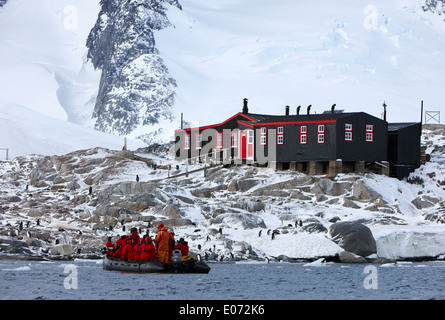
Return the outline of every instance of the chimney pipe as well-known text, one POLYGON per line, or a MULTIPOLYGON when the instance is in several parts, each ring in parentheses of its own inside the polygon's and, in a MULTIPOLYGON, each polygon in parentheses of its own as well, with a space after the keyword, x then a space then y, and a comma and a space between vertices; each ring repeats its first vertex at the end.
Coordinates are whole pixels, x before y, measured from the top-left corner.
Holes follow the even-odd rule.
POLYGON ((383 120, 386 121, 386 108, 387 106, 385 100, 383 104, 384 110, 383 120))
POLYGON ((333 115, 334 113, 336 104, 333 104, 331 108, 331 111, 333 115))
POLYGON ((300 104, 297 108, 296 114, 299 115, 301 107, 301 106, 300 104))
POLYGON ((244 98, 243 103, 243 108, 242 113, 244 114, 248 114, 248 99, 246 98, 244 98))
POLYGON ((310 115, 310 110, 312 105, 309 105, 307 108, 307 115, 310 115))
POLYGON ((285 115, 288 116, 289 116, 289 112, 290 108, 288 105, 285 107, 285 115))

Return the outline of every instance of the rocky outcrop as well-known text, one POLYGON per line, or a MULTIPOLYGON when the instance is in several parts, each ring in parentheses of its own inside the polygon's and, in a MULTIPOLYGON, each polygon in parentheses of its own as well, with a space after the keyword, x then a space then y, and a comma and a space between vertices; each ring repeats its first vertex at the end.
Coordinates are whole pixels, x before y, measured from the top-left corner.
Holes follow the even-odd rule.
MULTIPOLYGON (((142 0, 127 2, 123 2, 119 0, 101 1, 101 9, 98 19, 87 40, 88 56, 95 68, 103 70, 93 115, 96 120, 95 128, 101 131, 128 136, 138 128, 144 127, 148 128, 166 119, 172 119, 171 108, 174 102, 174 89, 177 83, 169 74, 167 69, 155 46, 154 32, 169 27, 170 23, 166 15, 166 5, 169 4, 181 8, 177 0, 142 0)), ((154 137, 147 134, 142 134, 136 137, 148 141, 154 137)))
POLYGON ((374 238, 370 229, 364 225, 360 223, 348 221, 349 222, 338 222, 331 225, 329 229, 329 233, 331 237, 334 242, 347 251, 363 257, 365 257, 375 253, 377 253, 377 249, 376 242, 374 238))

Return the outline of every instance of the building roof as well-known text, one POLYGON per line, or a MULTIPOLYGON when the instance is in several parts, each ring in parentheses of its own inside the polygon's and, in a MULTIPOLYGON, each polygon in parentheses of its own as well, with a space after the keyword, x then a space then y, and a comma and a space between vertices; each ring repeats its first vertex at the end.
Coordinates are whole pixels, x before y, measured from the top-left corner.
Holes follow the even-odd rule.
POLYGON ((389 123, 388 126, 388 130, 389 132, 393 131, 397 131, 411 126, 419 125, 421 123, 419 122, 412 122, 410 123, 389 123))

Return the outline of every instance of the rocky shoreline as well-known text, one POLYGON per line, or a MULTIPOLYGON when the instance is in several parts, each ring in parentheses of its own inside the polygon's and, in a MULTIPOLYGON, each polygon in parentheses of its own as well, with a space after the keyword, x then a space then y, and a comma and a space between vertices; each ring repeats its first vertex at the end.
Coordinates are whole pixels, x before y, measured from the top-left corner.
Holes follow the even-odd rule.
POLYGON ((332 179, 325 176, 310 176, 302 173, 247 166, 217 166, 209 168, 203 164, 170 166, 166 152, 146 154, 97 148, 76 151, 62 156, 45 156, 31 155, 0 163, 0 259, 54 259, 101 258, 100 251, 109 236, 114 237, 114 241, 132 227, 140 228, 140 233, 156 234, 156 225, 162 222, 176 232, 177 237, 184 237, 189 243, 191 252, 205 256, 211 261, 267 260, 286 261, 313 261, 324 258, 328 261, 349 261, 367 263, 374 261, 420 261, 443 260, 445 239, 445 203, 444 180, 441 176, 444 135, 443 128, 424 132, 424 140, 430 154, 439 160, 422 166, 406 181, 375 175, 341 174, 332 179), (355 222, 371 229, 375 243, 372 259, 367 259, 370 253, 355 252, 359 258, 341 252, 354 252, 335 240, 330 231, 333 225, 344 222, 355 222))

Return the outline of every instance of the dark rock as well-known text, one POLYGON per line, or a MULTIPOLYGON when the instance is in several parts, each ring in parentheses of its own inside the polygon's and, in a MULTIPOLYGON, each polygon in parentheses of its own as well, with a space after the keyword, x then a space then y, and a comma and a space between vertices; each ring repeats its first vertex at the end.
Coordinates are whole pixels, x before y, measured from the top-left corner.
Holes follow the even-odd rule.
POLYGON ((370 229, 364 225, 356 222, 338 222, 330 226, 329 230, 332 240, 345 250, 358 255, 365 257, 375 253, 377 253, 376 241, 375 240, 370 229))

